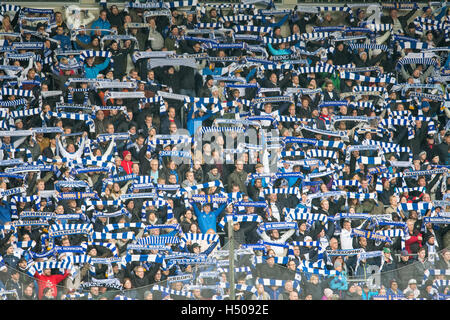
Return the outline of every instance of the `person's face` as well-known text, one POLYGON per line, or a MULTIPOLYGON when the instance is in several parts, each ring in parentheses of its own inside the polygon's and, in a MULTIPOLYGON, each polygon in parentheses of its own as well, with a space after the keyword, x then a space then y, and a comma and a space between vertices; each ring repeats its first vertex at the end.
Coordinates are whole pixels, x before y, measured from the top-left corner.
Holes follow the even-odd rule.
POLYGON ((265 112, 270 114, 271 112, 272 114, 272 106, 271 104, 267 104, 264 106, 264 110, 265 112))
POLYGON ((12 280, 16 282, 18 281, 20 277, 20 273, 18 272, 11 274, 11 276, 12 280))
POLYGON ((367 245, 367 239, 365 238, 360 238, 360 242, 361 246, 366 247, 367 245))
POLYGON ((140 277, 138 278, 143 278, 144 276, 144 269, 142 268, 138 268, 136 271, 136 276, 140 277))
POLYGON ((350 231, 351 229, 351 223, 349 221, 345 221, 347 222, 344 222, 343 227, 345 230, 350 231))
POLYGON ((424 259, 426 254, 425 255, 425 250, 422 250, 418 252, 418 255, 420 259, 424 259))
POLYGON ((175 175, 170 175, 168 180, 170 184, 176 184, 177 180, 175 175))
POLYGON ((102 20, 106 20, 107 16, 106 11, 105 13, 104 11, 100 13, 100 17, 102 20))
POLYGON ((201 47, 201 45, 197 43, 197 44, 194 45, 193 48, 196 53, 198 53, 200 51, 201 47))
POLYGON ((46 270, 45 268, 43 274, 46 276, 50 276, 51 274, 51 269, 50 268, 46 268, 46 270))
POLYGON ((271 234, 274 239, 278 239, 279 238, 279 234, 278 230, 275 229, 274 231, 273 229, 271 234))
POLYGON ((171 118, 175 118, 176 112, 174 108, 169 108, 168 113, 169 117, 171 118))
POLYGON ((327 90, 330 92, 333 91, 334 87, 335 86, 331 83, 330 82, 327 86, 327 90))
POLYGON ((150 164, 152 171, 157 171, 158 169, 158 161, 155 159, 151 161, 150 164))
POLYGON ((393 19, 397 19, 398 15, 398 11, 394 9, 394 10, 391 11, 390 14, 393 19))
POLYGON ((288 266, 287 264, 288 268, 289 269, 293 271, 296 269, 296 265, 294 261, 289 261, 288 266))
POLYGON ((56 213, 59 214, 63 214, 64 212, 64 207, 61 205, 59 205, 56 209, 56 213))
POLYGON ((274 83, 278 82, 277 81, 277 75, 274 73, 272 73, 270 77, 270 81, 274 83))
POLYGON ((197 229, 198 231, 197 226, 196 224, 192 224, 190 227, 190 232, 195 233, 197 233, 197 229))
POLYGON ((171 133, 175 133, 177 130, 177 125, 175 123, 171 123, 169 127, 169 129, 171 133))
POLYGON ((130 77, 135 80, 139 79, 138 78, 138 72, 134 71, 133 70, 130 74, 130 77))
POLYGON ((291 292, 290 292, 289 296, 289 300, 299 300, 298 293, 294 291, 293 291, 291 292))
POLYGON ((33 289, 29 286, 27 286, 24 291, 24 293, 26 296, 30 296, 29 297, 33 295, 33 289))
POLYGON ((290 105, 288 110, 290 114, 293 114, 291 115, 295 114, 295 105, 290 105))
POLYGON ((368 181, 366 180, 362 180, 361 183, 361 187, 364 188, 368 188, 368 181))
POLYGON ((443 256, 445 261, 450 261, 450 251, 447 251, 443 256))
POLYGON ((336 250, 338 247, 338 243, 337 239, 334 239, 334 238, 330 240, 330 247, 333 249, 331 250, 336 250))
POLYGON ((450 135, 445 136, 445 137, 444 141, 445 139, 445 144, 449 145, 450 143, 450 135))
POLYGON ((18 265, 19 265, 20 268, 25 269, 27 265, 27 262, 23 260, 21 260, 18 265))

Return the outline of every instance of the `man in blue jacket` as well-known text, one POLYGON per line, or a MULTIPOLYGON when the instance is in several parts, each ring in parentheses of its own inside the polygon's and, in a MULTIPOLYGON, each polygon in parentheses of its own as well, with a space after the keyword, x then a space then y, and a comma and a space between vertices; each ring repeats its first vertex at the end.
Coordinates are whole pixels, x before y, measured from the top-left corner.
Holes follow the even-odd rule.
POLYGON ((204 234, 206 234, 208 230, 212 229, 215 232, 217 232, 216 228, 217 222, 217 218, 220 214, 226 207, 228 203, 225 203, 215 210, 211 212, 211 204, 206 202, 203 206, 202 211, 199 210, 196 204, 193 204, 194 211, 197 217, 198 224, 201 232, 204 234))
POLYGON ((63 26, 58 26, 56 29, 56 35, 52 38, 58 41, 60 41, 60 47, 64 50, 71 50, 72 48, 72 46, 70 38, 66 35, 64 34, 64 30, 63 26))
MULTIPOLYGON (((98 19, 95 21, 93 23, 91 27, 93 29, 103 29, 107 30, 111 29, 111 25, 107 19, 107 11, 105 10, 101 10, 100 12, 99 19, 98 19)), ((101 36, 103 36, 109 34, 109 32, 105 31, 101 31, 101 36)), ((95 32, 96 31, 91 31, 91 36, 94 36, 95 32)))
POLYGON ((94 65, 94 57, 87 57, 85 61, 84 69, 85 73, 85 77, 89 79, 93 79, 97 78, 98 74, 102 71, 107 68, 110 62, 110 58, 107 58, 103 63, 96 65, 94 65))
POLYGON ((11 207, 9 203, 5 201, 1 201, 0 199, 0 225, 4 225, 6 222, 10 222, 11 220, 11 207))
MULTIPOLYGON (((82 43, 86 44, 86 45, 91 43, 92 39, 87 33, 86 35, 86 31, 79 31, 77 35, 76 34, 76 39, 80 40, 82 43)), ((74 40, 73 45, 74 49, 78 50, 82 50, 82 49, 74 40)), ((80 28, 85 28, 85 25, 80 25, 80 28)))

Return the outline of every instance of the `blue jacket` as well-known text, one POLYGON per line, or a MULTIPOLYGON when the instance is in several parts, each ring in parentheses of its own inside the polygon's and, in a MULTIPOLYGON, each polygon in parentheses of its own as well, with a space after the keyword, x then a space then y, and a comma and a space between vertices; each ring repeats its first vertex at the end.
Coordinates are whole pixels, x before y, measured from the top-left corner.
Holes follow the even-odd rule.
POLYGON ((199 227, 201 232, 204 234, 210 229, 212 229, 216 232, 217 232, 216 227, 217 222, 217 218, 222 211, 224 210, 228 203, 224 203, 224 204, 214 211, 211 211, 211 212, 207 214, 204 212, 199 210, 195 204, 193 205, 195 214, 196 214, 199 227))
MULTIPOLYGON (((111 24, 106 20, 104 21, 100 18, 93 22, 93 23, 91 27, 93 29, 111 29, 111 24)), ((101 34, 103 36, 108 34, 108 32, 104 31, 102 31, 101 34)), ((92 37, 95 33, 95 31, 91 31, 91 32, 92 37)))
POLYGON ((85 73, 85 77, 89 79, 95 79, 100 72, 106 68, 107 68, 110 62, 110 58, 107 58, 103 63, 90 67, 85 64, 84 67, 85 73))
POLYGON ((364 291, 362 293, 362 300, 372 300, 372 297, 378 295, 378 292, 376 291, 369 291, 367 295, 366 295, 364 291))
MULTIPOLYGON (((80 35, 80 34, 76 36, 76 39, 80 40, 83 43, 87 44, 91 43, 92 39, 88 34, 80 35)), ((83 49, 75 42, 74 41, 73 45, 75 49, 79 50, 83 49)))
POLYGON ((13 269, 16 269, 18 265, 19 259, 19 258, 14 255, 6 255, 2 257, 4 258, 3 259, 6 265, 7 265, 13 269))
POLYGON ((7 202, 5 203, 4 201, 4 205, 0 205, 0 225, 4 225, 6 222, 10 222, 11 220, 11 208, 9 203, 7 202))
POLYGON ((65 35, 56 35, 52 38, 55 40, 60 41, 60 47, 64 50, 71 50, 72 48, 72 46, 71 41, 69 37, 65 35))
POLYGON ((330 288, 333 290, 344 290, 344 291, 348 289, 348 285, 347 278, 344 271, 338 276, 334 276, 334 277, 330 282, 330 288))
POLYGON ((289 49, 277 49, 273 48, 273 47, 269 42, 268 47, 268 48, 271 54, 274 55, 288 55, 292 53, 293 52, 289 49))
POLYGON ((211 75, 221 76, 222 74, 222 68, 218 67, 213 70, 212 70, 208 67, 206 67, 202 69, 202 72, 204 76, 211 75))
POLYGON ((194 107, 192 107, 189 112, 187 118, 187 128, 191 136, 194 135, 194 134, 198 127, 202 126, 202 123, 213 115, 211 111, 209 110, 201 117, 197 116, 197 112, 196 111, 196 116, 193 120, 192 117, 194 107))

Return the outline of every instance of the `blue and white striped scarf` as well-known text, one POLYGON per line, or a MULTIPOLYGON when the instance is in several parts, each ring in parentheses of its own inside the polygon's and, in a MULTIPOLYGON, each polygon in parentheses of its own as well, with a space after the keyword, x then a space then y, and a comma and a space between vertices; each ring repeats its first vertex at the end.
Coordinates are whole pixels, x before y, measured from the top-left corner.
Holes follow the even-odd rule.
POLYGON ((118 240, 135 240, 135 234, 132 232, 113 233, 99 232, 93 232, 91 236, 92 240, 113 240, 111 239, 118 240))
POLYGON ((188 193, 199 190, 207 188, 216 187, 223 189, 223 185, 221 181, 219 180, 214 180, 216 181, 212 181, 201 184, 196 185, 179 189, 177 193, 178 194, 188 193))
POLYGON ((390 243, 392 243, 392 241, 388 236, 378 233, 366 230, 356 229, 352 229, 351 237, 362 237, 373 240, 385 242, 390 243))
POLYGON ((180 243, 180 238, 177 236, 173 236, 161 235, 159 236, 150 236, 142 238, 136 240, 136 245, 143 246, 166 245, 167 244, 176 244, 180 243))
POLYGON ((49 235, 51 238, 60 237, 67 235, 78 234, 82 234, 91 235, 93 231, 93 225, 91 224, 66 224, 62 225, 56 224, 52 224, 50 227, 49 231, 49 235))
POLYGON ((198 241, 206 241, 209 243, 213 242, 218 243, 219 248, 220 246, 219 239, 219 235, 217 234, 199 234, 189 233, 185 233, 181 235, 179 245, 182 250, 186 247, 186 242, 189 241, 193 242, 198 241))
POLYGON ((411 210, 417 211, 417 212, 420 218, 422 216, 422 212, 430 210, 434 211, 434 207, 432 203, 424 202, 419 202, 417 203, 400 203, 397 208, 397 212, 399 213, 402 211, 413 211, 411 210))
POLYGON ((388 83, 395 84, 397 80, 393 77, 392 78, 388 77, 372 77, 360 75, 355 73, 347 72, 340 72, 339 75, 341 79, 348 79, 358 81, 366 82, 383 83, 388 83))
POLYGON ((1 95, 3 96, 8 95, 21 96, 29 98, 34 98, 33 91, 31 90, 13 89, 9 88, 5 88, 3 87, 0 92, 1 95))
POLYGON ((227 215, 222 218, 222 219, 218 224, 223 230, 225 226, 229 221, 238 222, 254 222, 261 223, 263 222, 262 217, 256 214, 239 214, 237 215, 227 215))
POLYGON ((193 298, 194 296, 192 292, 188 291, 180 291, 172 289, 167 288, 159 285, 156 285, 151 288, 151 291, 158 291, 166 294, 169 295, 184 296, 188 298, 193 298))
POLYGON ((86 58, 93 57, 111 58, 112 57, 112 53, 108 51, 97 51, 89 50, 86 50, 82 51, 79 57, 80 61, 83 62, 84 62, 86 58))

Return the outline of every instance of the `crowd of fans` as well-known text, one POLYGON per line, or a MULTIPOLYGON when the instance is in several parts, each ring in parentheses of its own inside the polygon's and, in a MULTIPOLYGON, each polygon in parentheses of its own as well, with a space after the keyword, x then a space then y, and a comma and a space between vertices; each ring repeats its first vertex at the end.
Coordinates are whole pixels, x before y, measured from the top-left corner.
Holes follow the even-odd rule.
POLYGON ((1 108, 0 185, 0 298, 8 300, 87 299, 230 299, 228 239, 234 239, 237 299, 253 300, 333 300, 448 299, 450 272, 449 229, 449 146, 450 14, 446 3, 357 5, 304 5, 278 10, 273 3, 249 2, 216 5, 188 1, 111 4, 101 1, 99 15, 72 5, 60 11, 1 4, 0 53, 1 108))

